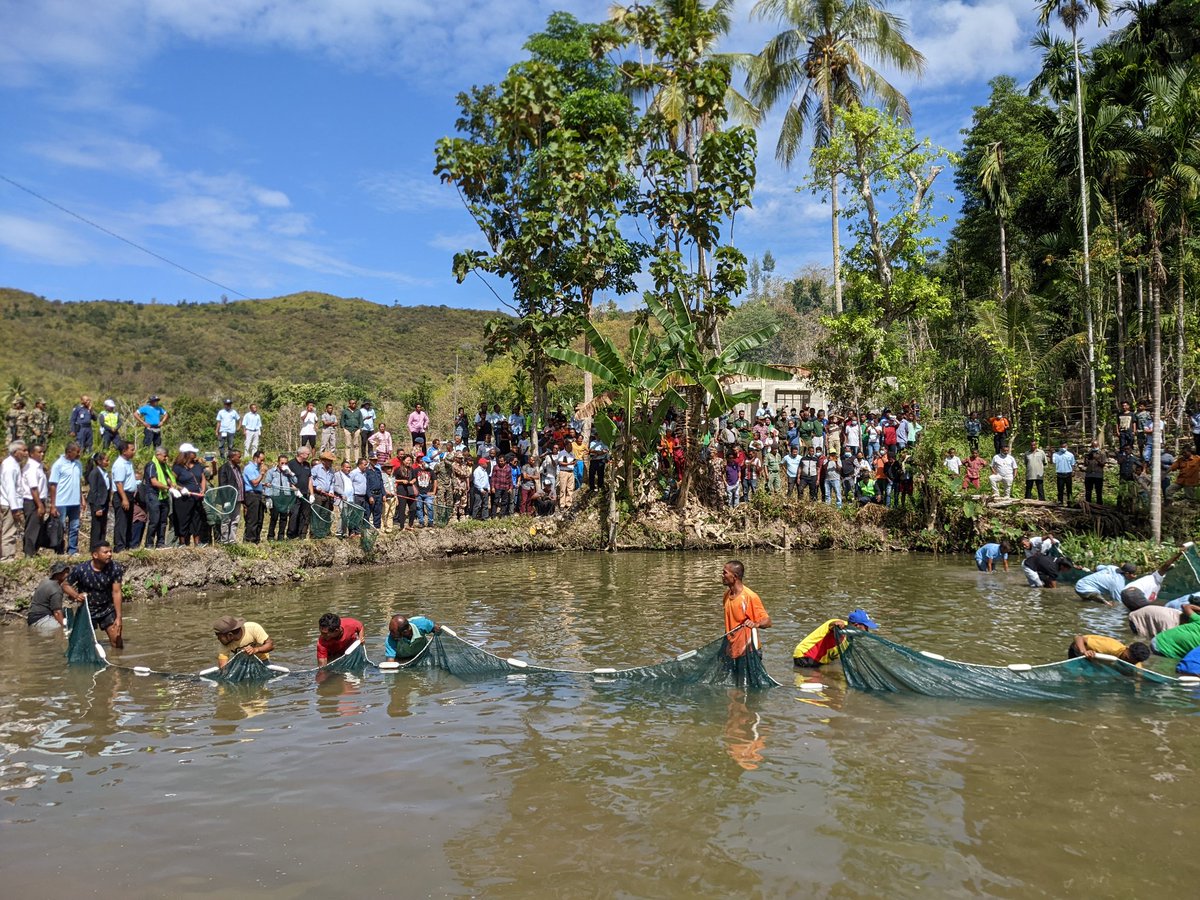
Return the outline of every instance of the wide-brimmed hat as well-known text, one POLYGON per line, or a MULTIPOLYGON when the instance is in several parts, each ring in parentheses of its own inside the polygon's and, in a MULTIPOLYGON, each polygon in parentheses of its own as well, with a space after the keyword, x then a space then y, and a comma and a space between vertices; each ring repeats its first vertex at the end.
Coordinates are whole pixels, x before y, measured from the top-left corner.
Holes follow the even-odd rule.
POLYGON ((336 457, 332 451, 326 450, 320 453, 319 459, 323 461, 335 461, 336 457))
POLYGON ((50 577, 52 577, 70 570, 70 566, 65 563, 59 562, 55 562, 50 566, 49 573, 50 577))
POLYGON ((213 629, 216 634, 227 634, 238 630, 244 626, 245 619, 227 615, 216 620, 213 624, 213 629))

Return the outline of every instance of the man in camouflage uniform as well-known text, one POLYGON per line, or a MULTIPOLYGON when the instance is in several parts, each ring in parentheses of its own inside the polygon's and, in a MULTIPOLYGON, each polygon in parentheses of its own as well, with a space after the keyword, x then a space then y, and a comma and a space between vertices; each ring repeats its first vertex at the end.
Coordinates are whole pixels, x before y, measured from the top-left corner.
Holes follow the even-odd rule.
POLYGON ((23 441, 28 442, 30 429, 29 414, 25 407, 25 399, 18 394, 14 399, 13 404, 8 411, 6 418, 7 434, 7 442, 16 441, 23 441))
POLYGON ((35 402, 35 407, 29 414, 29 427, 32 437, 32 443, 46 447, 53 433, 53 428, 46 406, 46 401, 42 398, 38 398, 35 402))
POLYGON ((453 482, 454 513, 456 519, 469 518, 470 479, 472 467, 463 450, 454 455, 451 467, 453 482))

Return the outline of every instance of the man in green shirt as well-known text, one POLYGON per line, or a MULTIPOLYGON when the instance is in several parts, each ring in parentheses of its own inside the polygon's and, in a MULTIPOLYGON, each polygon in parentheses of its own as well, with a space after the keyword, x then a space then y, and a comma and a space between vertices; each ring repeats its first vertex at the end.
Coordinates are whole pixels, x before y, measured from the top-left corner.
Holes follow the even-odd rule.
POLYGON ((1174 628, 1169 629, 1158 634, 1152 638, 1151 646, 1155 653, 1167 657, 1181 659, 1194 649, 1200 646, 1200 617, 1191 616, 1190 620, 1174 628))
POLYGON ((346 408, 341 411, 339 419, 345 442, 345 454, 344 459, 348 459, 352 464, 357 463, 359 452, 359 433, 362 427, 362 414, 355 399, 350 399, 346 408))

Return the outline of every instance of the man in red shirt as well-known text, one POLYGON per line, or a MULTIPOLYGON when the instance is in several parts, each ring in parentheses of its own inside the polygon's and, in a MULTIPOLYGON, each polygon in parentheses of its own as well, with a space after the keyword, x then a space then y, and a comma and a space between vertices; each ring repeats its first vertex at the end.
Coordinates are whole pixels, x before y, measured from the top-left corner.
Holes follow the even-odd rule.
POLYGON ((317 646, 317 659, 319 666, 342 657, 350 646, 356 641, 362 640, 364 636, 363 625, 358 620, 348 617, 341 617, 333 613, 326 613, 320 617, 318 624, 320 633, 317 646))

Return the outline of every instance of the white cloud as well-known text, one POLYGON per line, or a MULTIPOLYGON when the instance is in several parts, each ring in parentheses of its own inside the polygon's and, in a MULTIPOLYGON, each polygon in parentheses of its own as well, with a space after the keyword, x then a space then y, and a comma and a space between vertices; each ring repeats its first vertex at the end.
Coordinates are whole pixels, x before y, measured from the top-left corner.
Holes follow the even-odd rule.
POLYGON ((36 3, 1 0, 8 9, 1 15, 6 27, 0 35, 0 84, 26 85, 48 72, 67 71, 83 73, 127 71, 176 40, 275 47, 302 53, 320 53, 351 67, 403 71, 429 84, 440 84, 448 74, 463 82, 512 61, 525 39, 554 9, 567 9, 591 20, 604 18, 608 4, 594 0, 524 0, 518 4, 502 0, 343 0, 155 0, 42 0, 36 3))
POLYGON ((66 228, 22 216, 0 213, 0 245, 17 255, 30 260, 66 266, 80 265, 97 259, 93 248, 66 228))
POLYGON ((462 205, 454 186, 440 183, 437 177, 432 174, 420 174, 410 171, 400 172, 382 172, 369 175, 359 180, 359 186, 377 208, 385 212, 406 212, 439 209, 461 209, 462 205))
POLYGON ((473 248, 482 248, 486 245, 483 236, 478 230, 449 233, 436 233, 427 243, 429 247, 450 253, 454 253, 473 248))

